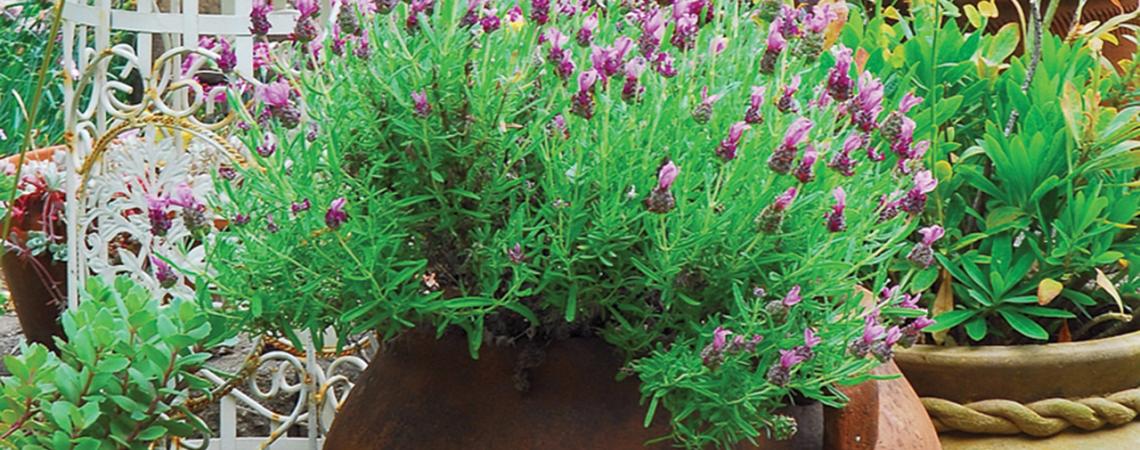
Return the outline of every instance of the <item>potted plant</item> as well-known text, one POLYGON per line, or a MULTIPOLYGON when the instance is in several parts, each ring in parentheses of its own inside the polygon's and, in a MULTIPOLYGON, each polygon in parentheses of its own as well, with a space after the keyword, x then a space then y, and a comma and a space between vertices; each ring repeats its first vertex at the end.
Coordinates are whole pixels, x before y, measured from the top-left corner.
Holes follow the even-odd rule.
POLYGON ((0 263, 13 305, 27 340, 55 349, 53 336, 63 336, 58 314, 66 307, 66 262, 65 228, 63 224, 65 193, 64 186, 66 150, 62 147, 50 147, 27 153, 17 181, 15 176, 20 154, 0 160, 0 174, 3 178, 1 186, 4 193, 15 192, 14 201, 0 203, 5 218, 11 215, 8 239, 4 240, 5 247, 0 263))
MULTIPOLYGON (((929 24, 915 35, 937 32, 950 51, 939 55, 941 73, 930 74, 944 90, 932 97, 948 109, 970 104, 987 114, 955 116, 945 128, 923 124, 945 141, 930 153, 940 183, 928 213, 945 226, 944 244, 917 276, 912 289, 926 289, 936 324, 927 330, 926 344, 897 353, 898 364, 918 391, 940 430, 974 433, 1050 436, 1067 429, 1093 430, 1129 422, 1135 416, 1116 412, 1136 406, 1128 396, 1140 383, 1136 373, 1138 333, 1131 313, 1136 306, 1138 243, 1134 230, 1139 197, 1133 192, 1140 109, 1107 107, 1106 97, 1117 90, 1085 38, 1069 43, 1048 35, 1033 38, 1025 55, 1010 58, 1018 34, 1004 30, 994 35, 960 31, 954 23, 943 25, 935 18, 913 24, 929 24), (978 70, 955 70, 962 65, 978 70)), ((907 48, 908 54, 931 55, 930 51, 907 48)), ((906 45, 920 47, 931 41, 913 40, 906 45)))
MULTIPOLYGON (((500 446, 622 448, 645 445, 728 446, 794 437, 800 446, 821 442, 818 405, 844 406, 843 388, 871 379, 870 371, 929 324, 910 296, 893 287, 887 267, 918 247, 919 215, 936 181, 918 162, 928 143, 913 138, 904 119, 917 100, 902 85, 889 90, 855 60, 855 50, 833 43, 850 12, 842 2, 797 10, 775 4, 684 2, 662 7, 651 2, 605 8, 535 1, 524 10, 506 2, 417 1, 410 4, 380 3, 376 12, 345 2, 323 42, 315 31, 316 3, 298 0, 299 19, 291 53, 280 55, 257 93, 260 102, 239 125, 254 160, 220 185, 218 205, 232 224, 209 243, 214 268, 201 288, 225 301, 219 311, 243 328, 297 339, 295 329, 320 339, 330 326, 341 338, 375 329, 391 344, 356 385, 329 433, 325 448, 424 448, 445 442, 483 448, 500 446), (890 140, 871 130, 899 126, 890 140)), ((910 445, 938 446, 932 435, 919 432, 910 445)), ((845 446, 875 444, 852 435, 835 438, 845 446)), ((255 34, 265 12, 254 7, 255 34)))

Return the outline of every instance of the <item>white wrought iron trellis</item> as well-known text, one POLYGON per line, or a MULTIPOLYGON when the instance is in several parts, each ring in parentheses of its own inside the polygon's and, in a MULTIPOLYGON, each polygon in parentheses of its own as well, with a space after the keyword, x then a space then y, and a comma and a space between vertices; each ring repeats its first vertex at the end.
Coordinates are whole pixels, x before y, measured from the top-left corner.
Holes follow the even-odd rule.
MULTIPOLYGON (((224 137, 234 118, 209 100, 228 87, 206 85, 199 78, 219 55, 198 45, 201 36, 228 38, 236 55, 236 76, 252 86, 259 83, 252 77, 255 43, 249 29, 252 0, 221 0, 214 14, 199 14, 200 0, 152 0, 134 0, 128 8, 113 0, 64 0, 63 53, 65 116, 69 149, 67 186, 68 264, 68 306, 75 307, 87 277, 131 276, 157 295, 190 295, 188 284, 180 277, 176 283, 160 283, 151 256, 159 255, 179 267, 206 271, 203 252, 194 240, 209 241, 211 235, 192 234, 183 217, 174 217, 168 231, 155 235, 147 217, 149 199, 157 194, 176 195, 183 190, 200 199, 213 193, 213 173, 223 164, 241 164, 248 153, 238 141, 224 137), (126 43, 113 44, 112 37, 125 38, 126 43)), ((219 434, 199 440, 168 443, 172 448, 316 448, 353 380, 341 368, 361 370, 367 365, 366 349, 378 347, 372 337, 353 348, 357 354, 318 351, 307 337, 301 351, 260 336, 250 338, 258 344, 236 377, 205 368, 200 375, 216 384, 220 411, 219 434), (269 436, 237 436, 237 412, 239 407, 265 419, 271 429, 269 436), (289 411, 274 411, 268 399, 296 396, 289 411), (305 427, 307 438, 287 438, 284 434, 295 427, 305 427), (253 374, 259 370, 271 376, 266 390, 253 374), (277 350, 263 347, 276 343, 277 350)), ((297 14, 284 0, 273 0, 274 10, 269 15, 271 37, 291 33, 297 14)), ((323 11, 330 11, 329 0, 322 0, 323 11)), ((209 401, 208 396, 192 398, 197 403, 209 401)))

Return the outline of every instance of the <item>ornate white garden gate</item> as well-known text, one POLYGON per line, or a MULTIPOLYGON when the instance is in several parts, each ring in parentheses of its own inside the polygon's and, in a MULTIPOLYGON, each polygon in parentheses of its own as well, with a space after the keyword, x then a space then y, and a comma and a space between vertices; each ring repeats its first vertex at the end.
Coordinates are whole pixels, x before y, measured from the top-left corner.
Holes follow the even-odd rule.
MULTIPOLYGON (((216 69, 217 53, 198 47, 200 37, 223 37, 231 42, 237 64, 230 78, 254 87, 255 41, 248 28, 252 0, 222 0, 213 14, 199 14, 200 0, 66 0, 63 12, 63 65, 68 147, 68 303, 74 307, 87 277, 129 275, 161 297, 167 295, 192 295, 191 281, 177 274, 208 270, 201 246, 220 225, 209 213, 205 206, 186 204, 212 194, 214 176, 220 166, 244 164, 249 151, 225 134, 236 116, 225 105, 226 83, 209 83, 221 75, 216 69), (164 225, 157 231, 151 219, 155 209, 164 225), (182 215, 165 210, 177 204, 182 215)), ((252 349, 235 374, 207 368, 200 375, 218 385, 211 395, 204 393, 190 400, 190 406, 201 407, 220 401, 218 434, 201 440, 168 443, 171 448, 318 448, 321 435, 327 430, 337 406, 351 387, 350 373, 366 367, 367 350, 377 346, 371 336, 341 354, 314 349, 310 339, 301 351, 273 339, 251 336, 252 349), (262 418, 271 431, 268 436, 238 436, 238 409, 262 418), (291 438, 284 435, 293 428, 307 430, 307 437, 291 438), (282 398, 289 399, 285 410, 274 410, 282 398), (258 384, 258 374, 269 383, 268 389, 258 384)), ((273 0, 270 37, 291 33, 297 13, 282 0, 273 0)), ((322 0, 324 12, 330 11, 328 0, 322 0)))

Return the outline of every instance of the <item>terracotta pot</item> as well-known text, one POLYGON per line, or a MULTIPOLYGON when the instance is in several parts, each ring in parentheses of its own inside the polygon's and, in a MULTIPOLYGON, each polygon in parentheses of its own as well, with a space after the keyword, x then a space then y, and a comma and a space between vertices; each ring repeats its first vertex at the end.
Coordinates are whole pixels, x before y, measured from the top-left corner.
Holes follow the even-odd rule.
MULTIPOLYGON (((660 409, 648 429, 642 426, 646 408, 641 402, 636 378, 614 381, 622 360, 602 340, 582 338, 556 342, 547 349, 543 363, 530 371, 530 388, 524 394, 515 388, 512 376, 518 359, 516 350, 498 347, 483 347, 478 361, 470 359, 463 336, 447 335, 440 341, 418 334, 401 338, 378 354, 359 379, 335 420, 325 442, 325 450, 494 448, 499 449, 610 449, 672 448, 672 441, 663 438, 669 433, 665 412, 660 409)), ((857 388, 848 415, 835 417, 835 411, 825 413, 818 404, 790 408, 784 412, 797 418, 799 432, 789 441, 761 443, 763 449, 939 448, 932 427, 912 391, 904 403, 911 405, 910 412, 893 411, 889 414, 915 415, 925 421, 926 442, 895 446, 865 447, 866 442, 883 442, 880 414, 878 404, 893 404, 894 400, 879 401, 879 382, 857 388), (859 432, 859 439, 835 433, 859 432)))
MULTIPOLYGON (((59 320, 61 311, 66 305, 66 263, 53 261, 49 255, 34 257, 27 255, 20 255, 6 250, 0 260, 0 265, 23 332, 28 341, 40 343, 54 350, 54 336, 63 337, 63 332, 59 320)), ((51 159, 53 154, 64 147, 50 147, 28 152, 26 156, 30 162, 51 159)), ((19 155, 12 155, 5 159, 14 164, 18 161, 19 155)), ((13 224, 28 227, 35 224, 13 224)))
POLYGON ((1076 439, 1082 442, 1081 448, 1134 448, 1118 446, 1122 439, 1137 439, 1140 433, 1134 421, 1140 408, 1140 331, 1126 335, 1090 341, 1017 346, 939 347, 922 345, 896 352, 896 361, 919 394, 940 431, 948 433, 947 448, 1077 448, 1068 444, 1076 439))
POLYGON ((1140 331, 1126 335, 1089 341, 1016 346, 943 347, 927 345, 917 345, 909 349, 899 349, 896 353, 896 362, 921 397, 936 397, 961 403, 989 399, 1006 399, 1025 403, 1048 398, 1088 397, 1140 387, 1140 331))

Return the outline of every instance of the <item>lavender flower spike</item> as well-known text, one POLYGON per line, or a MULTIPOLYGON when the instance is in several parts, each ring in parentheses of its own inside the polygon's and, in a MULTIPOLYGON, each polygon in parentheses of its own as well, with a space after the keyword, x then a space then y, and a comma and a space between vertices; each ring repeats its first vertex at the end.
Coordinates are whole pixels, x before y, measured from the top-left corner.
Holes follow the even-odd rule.
POLYGON ((766 40, 766 49, 761 59, 759 71, 764 74, 774 74, 780 53, 785 49, 787 42, 779 29, 779 21, 774 21, 769 28, 769 33, 766 40))
POLYGON ((703 124, 708 122, 713 113, 713 106, 722 96, 722 94, 709 95, 707 85, 701 89, 701 101, 692 113, 693 118, 699 123, 703 124))
POLYGON ((773 171, 783 174, 790 172, 798 151, 798 146, 806 137, 813 125, 812 120, 802 117, 795 120, 788 128, 781 144, 772 154, 768 160, 768 165, 773 171))
POLYGON ((148 259, 150 260, 155 278, 163 289, 171 289, 177 282, 177 276, 169 265, 161 259, 153 255, 148 259))
POLYGON ((805 148, 804 156, 802 158, 800 164, 794 171, 794 176, 802 183, 809 183, 815 179, 815 174, 813 166, 818 158, 818 152, 813 145, 809 143, 805 148))
POLYGON ((344 197, 339 197, 331 202, 325 216, 326 225, 331 229, 337 229, 348 220, 348 215, 344 208, 345 208, 347 201, 344 197))
POLYGON ((922 240, 916 244, 906 258, 912 262, 924 268, 929 266, 934 262, 933 244, 944 235, 945 231, 941 226, 937 225, 923 228, 919 230, 919 234, 922 236, 922 240))
POLYGON ((917 173, 914 177, 915 186, 906 194, 899 205, 900 209, 911 214, 919 214, 924 210, 927 199, 927 194, 933 191, 937 186, 937 180, 934 179, 930 171, 926 170, 917 173))
POLYGON ((665 163, 659 170, 657 186, 652 190, 644 202, 646 207, 649 211, 661 214, 667 213, 675 207, 675 199, 670 189, 679 173, 678 167, 670 160, 665 163))
POLYGON ((731 126, 727 137, 721 141, 720 145, 717 150, 717 154, 726 161, 730 161, 736 158, 740 140, 744 131, 751 127, 745 122, 741 121, 736 123, 731 126))
POLYGON ((849 99, 851 95, 854 83, 849 74, 851 64, 853 61, 851 49, 841 45, 839 45, 835 51, 836 65, 828 72, 827 87, 827 91, 831 98, 838 102, 843 102, 849 99))
POLYGON ((846 193, 840 185, 833 190, 833 195, 836 202, 831 211, 825 216, 827 227, 830 232, 837 232, 844 231, 846 227, 844 215, 844 211, 846 206, 846 193))
POLYGON ((759 124, 763 122, 763 117, 760 110, 763 104, 765 92, 765 86, 753 86, 749 100, 749 106, 745 113, 744 119, 746 123, 753 124, 759 124))
POLYGON ((425 91, 418 91, 410 93, 414 104, 414 111, 418 117, 427 118, 431 113, 431 106, 429 102, 425 91))
POLYGON ((809 349, 813 348, 822 342, 822 339, 815 335, 814 330, 809 327, 804 329, 804 345, 809 349))
MULTIPOLYGON (((774 233, 780 230, 787 209, 795 199, 797 192, 796 187, 791 187, 783 193, 776 197, 773 203, 764 208, 755 221, 759 229, 764 232, 770 233, 774 233)), ((798 289, 795 291, 798 296, 798 289)))

